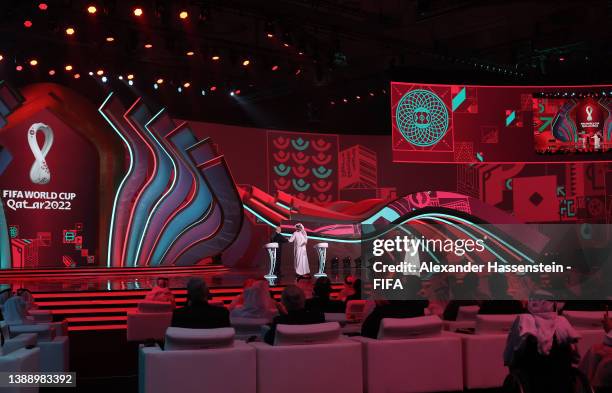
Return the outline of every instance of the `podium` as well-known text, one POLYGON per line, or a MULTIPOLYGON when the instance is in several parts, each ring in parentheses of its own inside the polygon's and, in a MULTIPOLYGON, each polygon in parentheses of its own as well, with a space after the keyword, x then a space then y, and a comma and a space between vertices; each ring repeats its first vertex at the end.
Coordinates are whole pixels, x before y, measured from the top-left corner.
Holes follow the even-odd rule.
POLYGON ((318 257, 319 261, 319 271, 313 275, 316 277, 326 277, 327 275, 325 272, 326 256, 326 252, 328 247, 328 243, 317 243, 314 247, 317 252, 318 257))
POLYGON ((274 274, 277 261, 277 250, 279 246, 279 244, 275 242, 271 242, 273 243, 267 243, 264 247, 268 252, 269 257, 270 261, 270 268, 268 273, 263 277, 268 280, 272 279, 272 280, 277 278, 278 277, 274 274))

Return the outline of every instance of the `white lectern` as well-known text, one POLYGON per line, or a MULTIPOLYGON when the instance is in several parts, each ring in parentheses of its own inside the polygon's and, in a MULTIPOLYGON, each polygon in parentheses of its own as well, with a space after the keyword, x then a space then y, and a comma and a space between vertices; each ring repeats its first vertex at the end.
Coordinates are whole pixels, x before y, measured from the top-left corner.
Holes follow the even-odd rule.
POLYGON ((268 274, 263 277, 269 280, 270 279, 275 279, 278 277, 273 273, 275 273, 275 269, 277 261, 277 250, 279 246, 279 244, 275 242, 271 242, 273 243, 268 243, 264 246, 268 252, 270 261, 270 269, 268 274))
POLYGON ((325 277, 328 275, 325 273, 326 255, 326 251, 328 247, 328 243, 319 243, 314 246, 316 250, 318 255, 319 261, 319 269, 318 273, 314 274, 315 277, 325 277))

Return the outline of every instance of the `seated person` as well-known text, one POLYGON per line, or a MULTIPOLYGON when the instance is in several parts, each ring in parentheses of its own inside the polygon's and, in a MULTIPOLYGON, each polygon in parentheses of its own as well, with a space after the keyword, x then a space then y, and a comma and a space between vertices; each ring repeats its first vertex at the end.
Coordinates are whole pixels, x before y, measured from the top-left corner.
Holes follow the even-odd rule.
POLYGON ((488 284, 491 295, 491 300, 486 300, 481 304, 478 314, 520 314, 525 312, 523 305, 520 301, 513 299, 508 293, 508 283, 505 275, 500 273, 495 273, 488 276, 488 284))
POLYGON ((209 290, 205 282, 200 278, 190 278, 187 284, 187 303, 185 307, 174 310, 171 323, 172 327, 203 329, 230 327, 229 312, 224 307, 212 306, 208 303, 209 290))
POLYGON ((289 285, 282 291, 281 299, 285 312, 274 318, 271 327, 264 337, 264 341, 272 346, 274 342, 277 325, 281 324, 292 325, 302 325, 320 323, 326 322, 323 313, 316 311, 310 311, 305 309, 305 296, 303 291, 298 287, 294 285, 289 285))
POLYGON ((36 309, 39 307, 38 306, 35 302, 33 297, 31 291, 25 288, 21 288, 17 290, 16 294, 22 298, 26 304, 26 309, 29 310, 36 309))
POLYGON ((353 283, 353 294, 346 297, 346 302, 348 302, 352 300, 361 300, 362 298, 362 283, 361 279, 355 279, 353 283))
POLYGON ((361 335, 365 337, 374 338, 378 337, 380 322, 385 318, 410 318, 424 316, 424 310, 428 307, 429 301, 420 296, 421 286, 421 281, 418 276, 406 276, 403 280, 403 285, 404 289, 403 294, 406 300, 377 301, 374 309, 367 316, 362 324, 361 335))
POLYGON ((254 284, 256 280, 252 279, 253 278, 249 278, 244 281, 243 286, 243 292, 236 296, 231 302, 228 306, 228 308, 230 311, 244 303, 244 294, 245 290, 254 284))
POLYGON ((594 345, 590 348, 584 356, 580 364, 580 369, 587 377, 596 392, 612 391, 612 319, 605 315, 603 321, 603 327, 606 334, 602 342, 594 345))
POLYGON ((3 306, 2 312, 4 320, 8 325, 12 325, 31 324, 35 323, 32 317, 28 314, 27 303, 21 296, 15 295, 6 300, 3 306))
POLYGON ((578 358, 576 344, 580 335, 563 316, 558 316, 553 296, 550 292, 537 291, 528 302, 528 313, 519 315, 516 319, 509 333, 504 354, 504 363, 513 373, 520 374, 523 381, 530 387, 532 392, 547 393, 567 393, 572 392, 572 365, 578 358))
POLYGON ((274 316, 278 314, 278 310, 277 303, 270 296, 268 281, 259 280, 254 282, 251 286, 245 289, 243 295, 243 303, 230 311, 230 318, 258 318, 271 320, 274 316))
POLYGON ((150 301, 163 302, 167 302, 171 303, 175 306, 175 300, 174 296, 169 287, 169 282, 168 278, 164 277, 159 277, 156 281, 156 286, 153 287, 149 293, 145 296, 145 300, 150 301))
POLYGON ((460 307, 467 306, 480 305, 480 301, 486 297, 483 294, 479 292, 479 278, 476 273, 471 272, 464 275, 463 282, 461 285, 456 285, 452 290, 454 299, 449 302, 446 307, 443 314, 443 319, 449 321, 456 321, 460 307))
POLYGON ((326 277, 319 277, 316 281, 313 288, 313 297, 306 300, 305 307, 307 310, 325 313, 345 313, 345 304, 340 301, 330 299, 332 288, 330 279, 326 277))
POLYGON ((341 291, 340 291, 338 295, 338 299, 342 301, 346 301, 347 298, 355 293, 353 286, 355 279, 353 276, 349 275, 345 277, 344 281, 344 285, 341 291))

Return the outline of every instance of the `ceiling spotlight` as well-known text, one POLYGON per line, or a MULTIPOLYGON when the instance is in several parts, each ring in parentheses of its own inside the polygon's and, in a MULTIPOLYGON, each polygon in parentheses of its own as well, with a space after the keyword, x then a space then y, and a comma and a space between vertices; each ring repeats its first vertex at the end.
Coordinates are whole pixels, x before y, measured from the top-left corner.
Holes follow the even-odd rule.
POLYGON ((273 38, 275 33, 275 31, 274 24, 271 22, 266 22, 265 25, 266 36, 269 38, 273 38))
POLYGON ((0 61, 2 61, 4 57, 1 55, 0 56, 0 61))
POLYGON ((112 42, 114 41, 114 37, 110 36, 108 36, 107 38, 106 36, 106 41, 108 42, 112 42))
POLYGON ((177 89, 178 93, 182 93, 182 91, 183 91, 181 86, 180 85, 177 89))
POLYGON ((217 87, 214 85, 210 87, 210 91, 214 91, 213 92, 217 90, 217 87))
POLYGON ((143 11, 142 8, 136 7, 138 8, 134 8, 133 13, 135 16, 139 17, 143 15, 143 11))
POLYGON ((95 74, 91 71, 89 71, 88 75, 92 76, 95 74))
POLYGON ((105 72, 101 69, 100 69, 96 71, 96 73, 98 76, 102 76, 104 73, 105 72))
POLYGON ((22 71, 23 69, 24 68, 20 65, 17 65, 16 67, 16 71, 22 71))
POLYGON ((220 56, 216 55, 213 55, 212 58, 213 61, 217 61, 220 60, 220 56))
POLYGON ((80 74, 79 73, 75 73, 77 74, 73 74, 75 75, 73 76, 75 79, 79 79, 80 78, 80 74))
POLYGON ((250 60, 247 59, 243 61, 242 64, 244 66, 248 66, 250 64, 250 60))
POLYGON ((101 79, 102 82, 105 83, 108 81, 107 77, 105 76, 104 75, 101 79))
POLYGON ((32 66, 36 66, 38 63, 39 62, 35 59, 31 59, 29 63, 32 66))
POLYGON ((88 6, 87 10, 89 14, 95 14, 97 12, 97 8, 93 5, 89 5, 91 6, 88 6))
POLYGON ((130 80, 134 79, 134 75, 132 74, 128 74, 127 77, 128 80, 130 80))
POLYGON ((153 48, 152 47, 154 46, 150 43, 148 43, 143 46, 147 49, 153 48))
POLYGON ((188 88, 190 87, 190 83, 189 82, 185 82, 183 85, 184 88, 188 88))
POLYGON ((73 69, 72 65, 69 64, 65 66, 65 70, 67 71, 71 71, 73 69))
POLYGON ((239 89, 234 91, 235 95, 239 95, 241 92, 239 89))
POLYGON ((67 27, 65 31, 67 35, 73 35, 75 33, 75 29, 71 27, 67 27))
POLYGON ((233 92, 232 90, 230 93, 230 96, 234 96, 235 94, 234 90, 233 92))
POLYGON ((48 5, 46 3, 42 2, 40 4, 39 2, 38 8, 43 11, 47 10, 48 9, 48 5))
POLYGON ((132 86, 134 84, 133 80, 129 80, 128 83, 128 85, 132 86))
POLYGON ((119 80, 123 80, 123 76, 121 75, 119 75, 118 78, 119 80))
POLYGON ((201 95, 204 96, 206 95, 206 90, 204 89, 201 90, 201 95))
POLYGON ((273 71, 277 71, 279 68, 279 66, 277 65, 273 65, 271 69, 273 71))
POLYGON ((179 18, 185 20, 183 19, 187 19, 189 15, 187 11, 183 10, 179 13, 179 18))
POLYGON ((24 21, 23 26, 24 24, 24 27, 28 28, 32 27, 33 23, 31 22, 33 21, 28 20, 24 21))
POLYGON ((48 71, 48 74, 51 76, 55 75, 56 71, 55 73, 55 70, 52 69, 48 71))
POLYGON ((193 51, 190 51, 186 52, 186 55, 189 56, 193 56, 194 54, 194 52, 193 51))
POLYGON ((295 74, 296 76, 301 74, 302 71, 299 67, 295 72, 295 74))
POLYGON ((161 84, 165 81, 161 78, 160 78, 159 79, 158 78, 156 82, 157 84, 161 84))
POLYGON ((156 91, 159 87, 157 83, 154 83, 153 86, 153 87, 156 91))

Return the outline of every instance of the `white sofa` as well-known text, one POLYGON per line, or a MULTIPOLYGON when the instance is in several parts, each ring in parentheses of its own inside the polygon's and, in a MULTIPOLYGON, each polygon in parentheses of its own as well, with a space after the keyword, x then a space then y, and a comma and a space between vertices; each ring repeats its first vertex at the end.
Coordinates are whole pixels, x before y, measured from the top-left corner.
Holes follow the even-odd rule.
POLYGON ((462 341, 464 376, 464 384, 467 389, 477 389, 501 387, 508 372, 503 360, 503 356, 508 334, 517 316, 512 314, 510 315, 477 315, 476 320, 475 334, 458 334, 462 341))
MULTIPOLYGON (((0 349, 0 372, 12 372, 16 373, 23 372, 36 372, 40 371, 40 348, 30 347, 36 344, 36 335, 32 334, 22 334, 14 338, 5 340, 4 344, 0 349)), ((13 387, 2 387, 0 390, 4 393, 35 393, 39 391, 38 387, 24 387, 15 386, 13 387)))
POLYGON ((31 333, 37 336, 36 346, 40 348, 40 372, 65 372, 69 371, 69 340, 67 335, 57 335, 58 330, 63 331, 63 329, 58 329, 56 324, 34 323, 36 324, 17 324, 9 325, 10 334, 11 338, 17 338, 21 335, 31 333))
POLYGON ((396 319, 388 318, 381 321, 378 339, 355 337, 351 338, 362 344, 364 361, 364 391, 368 393, 390 393, 459 391, 463 389, 461 348, 461 339, 455 335, 442 331, 442 321, 436 316, 425 316, 423 317, 396 319))
POLYGON ((310 325, 277 325, 274 345, 259 342, 250 344, 256 349, 257 359, 257 393, 339 393, 362 393, 362 357, 360 344, 340 335, 340 327, 337 321, 310 325))
POLYGON ((236 333, 236 339, 245 340, 253 336, 263 336, 262 329, 266 327, 271 321, 271 319, 265 318, 251 318, 231 317, 230 322, 236 333))
POLYGON ((578 349, 580 354, 584 354, 595 344, 602 343, 605 335, 602 325, 604 311, 564 311, 563 314, 573 327, 580 333, 581 337, 578 343, 578 349))
POLYGON ((474 329, 476 324, 476 317, 479 311, 480 306, 475 305, 470 306, 461 306, 458 308, 457 317, 455 321, 444 321, 444 329, 453 332, 462 329, 474 329))
POLYGON ((165 393, 169 392, 192 393, 254 393, 256 388, 256 362, 255 349, 241 341, 234 340, 234 328, 206 329, 189 329, 170 327, 167 331, 163 350, 157 345, 149 347, 141 346, 139 352, 139 393, 165 393))
POLYGON ((173 308, 173 304, 168 302, 146 301, 138 302, 137 310, 128 311, 127 322, 127 341, 143 342, 150 340, 163 341, 167 329, 171 324, 173 308))

